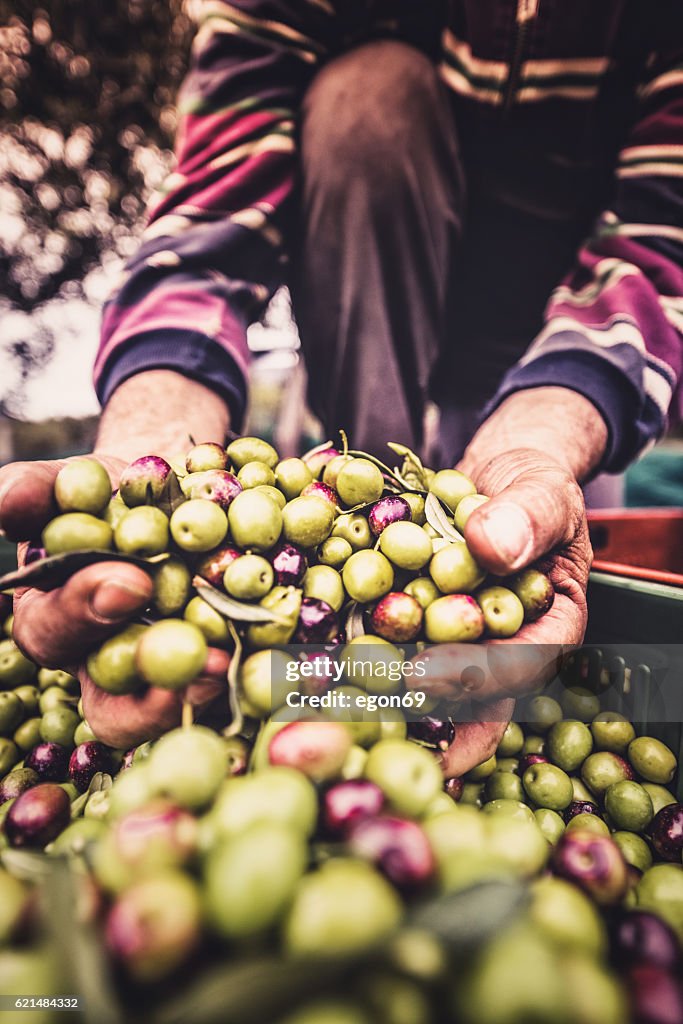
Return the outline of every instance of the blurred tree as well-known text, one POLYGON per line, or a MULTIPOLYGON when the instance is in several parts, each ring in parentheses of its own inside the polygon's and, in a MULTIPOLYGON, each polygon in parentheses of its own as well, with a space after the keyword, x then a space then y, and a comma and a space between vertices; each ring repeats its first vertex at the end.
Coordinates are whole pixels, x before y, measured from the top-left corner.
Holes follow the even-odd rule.
MULTIPOLYGON (((157 184, 170 163, 170 146, 176 123, 174 98, 186 66, 191 24, 180 0, 50 0, 41 6, 33 0, 0 0, 0 294, 8 306, 29 312, 50 299, 81 295, 84 276, 96 265, 128 255, 135 243, 133 233, 150 190, 157 184)), ((16 356, 29 362, 39 354, 33 348, 16 356)))

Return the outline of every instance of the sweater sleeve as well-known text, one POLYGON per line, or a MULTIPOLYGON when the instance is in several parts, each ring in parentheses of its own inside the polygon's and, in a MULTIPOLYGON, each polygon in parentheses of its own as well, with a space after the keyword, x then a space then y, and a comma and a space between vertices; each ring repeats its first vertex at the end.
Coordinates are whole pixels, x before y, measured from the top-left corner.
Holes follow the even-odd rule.
POLYGON ((329 0, 232 0, 194 0, 191 9, 197 24, 189 72, 179 94, 179 118, 174 169, 151 202, 140 247, 126 267, 104 309, 101 338, 95 366, 95 387, 103 404, 119 384, 140 370, 174 368, 212 387, 229 402, 234 424, 239 424, 246 403, 247 328, 259 315, 284 276, 283 225, 295 178, 295 120, 302 95, 323 55, 334 19, 329 0))
POLYGON ((519 363, 508 372, 490 406, 489 411, 514 391, 548 385, 565 386, 583 394, 596 405, 608 425, 609 439, 602 469, 618 472, 651 445, 664 432, 669 416, 675 419, 683 412, 682 377, 683 357, 683 50, 673 55, 653 57, 649 63, 647 81, 640 87, 638 115, 616 165, 612 207, 600 216, 593 233, 580 250, 573 270, 553 293, 546 309, 544 328, 519 363))

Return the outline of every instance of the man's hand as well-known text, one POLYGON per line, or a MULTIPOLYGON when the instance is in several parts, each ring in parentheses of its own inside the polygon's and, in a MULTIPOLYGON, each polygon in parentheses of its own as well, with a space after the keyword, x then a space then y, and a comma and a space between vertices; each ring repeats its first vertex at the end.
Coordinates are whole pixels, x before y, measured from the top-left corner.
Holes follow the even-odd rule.
POLYGON ((577 481, 587 475, 601 457, 606 441, 606 428, 597 410, 582 396, 558 387, 518 393, 507 400, 479 430, 458 468, 473 479, 479 491, 492 498, 472 514, 464 531, 467 543, 477 561, 491 573, 504 577, 538 561, 555 588, 555 600, 549 612, 535 623, 525 624, 511 641, 489 641, 480 645, 457 644, 432 647, 420 660, 427 660, 427 674, 419 680, 419 686, 454 703, 457 723, 457 703, 469 698, 475 701, 473 721, 456 724, 456 739, 442 758, 445 776, 458 776, 494 754, 514 707, 514 698, 536 688, 555 676, 558 659, 564 651, 582 642, 586 626, 587 613, 585 593, 592 556, 582 493, 577 481))
MULTIPOLYGON (((125 748, 159 735, 180 721, 181 699, 177 693, 151 688, 135 695, 113 696, 95 687, 84 669, 85 656, 150 604, 153 588, 152 578, 137 566, 105 561, 78 572, 60 588, 47 592, 22 587, 15 595, 14 638, 24 652, 42 666, 66 668, 80 675, 85 716, 98 739, 114 747, 125 748)), ((224 440, 229 418, 223 401, 210 390, 171 371, 158 370, 139 374, 118 387, 102 417, 97 458, 106 467, 115 488, 123 466, 144 453, 170 454, 187 449, 189 433, 202 440, 224 440), (150 401, 151 395, 164 394, 164 421, 159 423, 158 403, 150 401)), ((22 542, 38 539, 45 524, 58 512, 53 499, 53 483, 64 461, 15 463, 0 469, 0 527, 10 539, 22 542)), ((188 688, 188 700, 201 707, 224 691, 228 657, 225 651, 212 649, 203 676, 188 688)), ((23 561, 26 545, 20 542, 19 559, 23 561)))

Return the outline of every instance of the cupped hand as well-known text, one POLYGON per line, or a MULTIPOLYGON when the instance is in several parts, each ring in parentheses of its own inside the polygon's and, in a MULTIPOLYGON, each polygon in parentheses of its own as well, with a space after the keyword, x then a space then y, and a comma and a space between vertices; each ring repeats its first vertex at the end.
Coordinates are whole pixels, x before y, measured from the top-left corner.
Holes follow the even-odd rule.
POLYGON ((490 640, 480 644, 446 644, 431 648, 420 657, 426 664, 426 674, 413 684, 453 704, 453 716, 457 723, 458 705, 467 700, 473 701, 471 719, 457 724, 454 742, 442 757, 445 776, 459 776, 494 753, 514 709, 514 698, 537 688, 555 676, 561 655, 582 642, 587 620, 586 589, 592 556, 581 489, 572 474, 551 456, 539 450, 521 448, 499 454, 481 467, 468 463, 467 454, 458 468, 472 477, 480 493, 488 494, 492 499, 473 512, 465 528, 465 538, 475 559, 492 574, 505 577, 535 562, 548 574, 556 593, 552 607, 539 621, 525 624, 511 640, 490 640))
MULTIPOLYGON (((98 689, 88 677, 84 665, 85 656, 149 604, 153 590, 153 579, 140 568, 123 563, 103 561, 77 572, 62 587, 46 592, 31 588, 21 588, 15 591, 13 637, 27 656, 42 666, 64 668, 80 676, 85 716, 92 730, 101 741, 116 748, 125 748, 155 737, 179 722, 182 704, 180 694, 151 688, 136 694, 115 696, 98 689)), ((9 539, 19 542, 19 562, 24 562, 27 541, 37 539, 46 523, 59 512, 53 498, 54 481, 64 460, 15 463, 0 469, 0 527, 9 539)), ((225 651, 212 650, 203 677, 189 688, 187 696, 194 704, 203 705, 224 691, 228 657, 225 651)), ((99 456, 115 487, 125 463, 113 457, 99 456)))

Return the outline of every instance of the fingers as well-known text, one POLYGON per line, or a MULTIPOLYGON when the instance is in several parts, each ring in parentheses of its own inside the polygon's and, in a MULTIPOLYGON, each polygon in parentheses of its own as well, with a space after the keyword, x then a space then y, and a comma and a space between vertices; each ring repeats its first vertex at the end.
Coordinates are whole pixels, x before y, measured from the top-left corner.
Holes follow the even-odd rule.
POLYGON ((494 754, 501 740, 514 709, 514 700, 501 700, 487 705, 480 709, 480 719, 456 725, 455 737, 451 745, 440 759, 445 778, 459 777, 494 754))
POLYGON ((64 462, 60 461, 16 462, 0 469, 0 527, 9 539, 16 541, 32 539, 39 536, 44 526, 58 511, 53 494, 54 481, 64 462))
POLYGON ((156 738, 180 724, 184 695, 197 711, 223 694, 227 697, 226 678, 230 657, 227 651, 211 648, 201 677, 188 687, 185 694, 151 687, 132 694, 121 696, 109 694, 95 685, 84 671, 80 671, 84 715, 94 733, 101 742, 118 749, 126 749, 156 738))
POLYGON ((13 632, 16 642, 29 658, 46 667, 65 667, 82 660, 84 654, 122 626, 134 613, 144 608, 152 598, 153 579, 138 567, 121 563, 103 562, 79 571, 61 588, 48 592, 29 589, 19 593, 16 603, 13 632))
MULTIPOLYGON (((571 475, 560 467, 545 464, 535 467, 527 458, 525 466, 513 481, 499 491, 493 488, 488 492, 496 496, 473 512, 466 525, 465 536, 470 549, 476 560, 490 571, 498 575, 507 575, 524 567, 548 552, 569 544, 579 531, 584 515, 583 501, 580 489, 571 475)), ((485 494, 487 489, 479 483, 485 494)))

